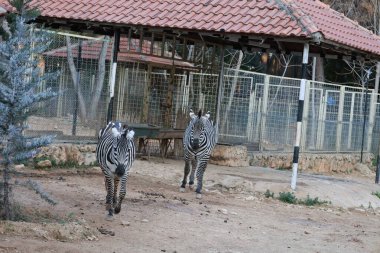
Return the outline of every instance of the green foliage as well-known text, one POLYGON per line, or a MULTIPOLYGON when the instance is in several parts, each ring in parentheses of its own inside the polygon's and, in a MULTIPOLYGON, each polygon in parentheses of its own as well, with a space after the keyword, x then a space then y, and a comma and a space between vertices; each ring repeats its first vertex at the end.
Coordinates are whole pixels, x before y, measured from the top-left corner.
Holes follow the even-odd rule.
POLYGON ((380 197, 380 192, 378 191, 374 192, 372 192, 372 195, 374 195, 378 197, 379 199, 380 197))
POLYGON ((274 198, 274 192, 271 192, 268 188, 264 194, 265 197, 268 198, 274 198))
POLYGON ((283 202, 292 204, 296 204, 297 203, 297 199, 293 193, 289 192, 281 192, 279 193, 279 197, 278 199, 283 202))
POLYGON ((308 194, 307 197, 304 199, 297 199, 294 193, 288 192, 280 192, 279 195, 278 199, 283 202, 291 204, 296 204, 310 206, 315 206, 320 205, 331 204, 331 202, 327 201, 321 200, 320 201, 318 197, 314 198, 311 198, 308 194))
MULTIPOLYGON (((23 134, 28 127, 26 123, 29 116, 36 112, 34 108, 40 103, 48 100, 58 95, 50 88, 40 92, 42 86, 57 77, 59 73, 42 73, 39 67, 39 58, 49 46, 50 38, 46 33, 32 30, 31 21, 38 16, 38 10, 27 7, 32 0, 10 0, 9 2, 13 8, 13 12, 6 17, 8 23, 3 30, 7 36, 3 36, 3 40, 0 44, 0 160, 0 164, 3 165, 2 173, 3 185, 3 204, 0 208, 0 215, 6 219, 11 219, 15 210, 10 199, 11 186, 10 182, 11 178, 11 169, 13 165, 31 158, 37 154, 40 148, 51 143, 53 136, 28 137, 23 134)), ((49 197, 38 184, 28 180, 25 184, 37 192, 44 199, 52 204, 54 203, 49 201, 49 197)))
POLYGON ((277 168, 279 170, 290 170, 291 168, 292 167, 283 166, 283 165, 277 168))
POLYGON ((307 198, 303 200, 302 199, 298 200, 298 204, 300 204, 308 206, 312 206, 328 204, 329 202, 327 201, 319 200, 318 197, 314 198, 310 198, 309 194, 308 196, 307 194, 307 198))

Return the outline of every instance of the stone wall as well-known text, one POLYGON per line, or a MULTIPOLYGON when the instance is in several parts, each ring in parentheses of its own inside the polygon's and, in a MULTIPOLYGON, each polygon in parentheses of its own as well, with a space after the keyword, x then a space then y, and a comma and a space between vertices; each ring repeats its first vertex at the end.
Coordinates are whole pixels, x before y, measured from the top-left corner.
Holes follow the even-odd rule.
MULTIPOLYGON (((256 153, 249 155, 246 146, 239 146, 217 145, 213 151, 209 162, 212 164, 225 166, 236 167, 253 166, 268 167, 276 169, 292 169, 292 153, 278 153, 268 152, 256 153)), ((372 154, 364 154, 363 159, 363 163, 360 163, 360 154, 312 154, 300 153, 299 169, 305 171, 317 173, 350 173, 354 171, 358 171, 363 174, 368 174, 374 171, 373 161, 376 157, 372 154)), ((36 167, 50 167, 53 165, 92 165, 96 163, 96 158, 95 153, 96 145, 53 144, 48 147, 44 147, 40 153, 36 157, 37 162, 36 167)))
MULTIPOLYGON (((376 157, 372 154, 363 154, 363 162, 360 164, 360 154, 310 154, 304 153, 300 154, 299 167, 300 170, 308 171, 318 173, 350 173, 354 171, 358 171, 365 174, 371 173, 374 169, 373 162, 376 157)), ((250 158, 250 165, 255 166, 267 167, 279 169, 292 169, 292 163, 293 153, 255 153, 250 158)))
POLYGON ((50 167, 47 161, 50 161, 52 164, 61 165, 71 164, 76 165, 93 165, 96 161, 96 154, 95 156, 96 145, 85 145, 63 144, 54 144, 47 147, 43 147, 40 153, 36 156, 36 160, 40 162, 37 163, 37 167, 50 167))
POLYGON ((247 149, 247 147, 238 145, 234 146, 222 145, 216 145, 211 155, 209 163, 219 165, 225 166, 236 167, 249 166, 249 159, 247 149))

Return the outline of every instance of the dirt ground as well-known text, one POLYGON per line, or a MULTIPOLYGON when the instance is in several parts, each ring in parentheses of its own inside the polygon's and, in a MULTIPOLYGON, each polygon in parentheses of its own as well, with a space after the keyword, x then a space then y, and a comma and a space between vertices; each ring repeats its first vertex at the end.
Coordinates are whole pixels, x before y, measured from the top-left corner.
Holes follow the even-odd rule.
MULTIPOLYGON (((14 195, 22 204, 42 217, 47 217, 45 222, 0 222, 0 252, 71 252, 114 252, 118 253, 129 252, 211 252, 235 252, 380 252, 380 199, 370 193, 380 191, 379 185, 375 185, 372 178, 360 177, 356 175, 334 176, 325 176, 300 173, 296 197, 302 198, 308 195, 333 202, 327 206, 313 207, 287 204, 275 199, 266 198, 263 193, 268 189, 276 194, 289 190, 291 172, 256 167, 234 168, 210 165, 205 174, 205 191, 201 200, 195 198, 195 193, 188 190, 184 193, 179 192, 179 184, 183 170, 183 161, 152 158, 148 160, 136 160, 129 177, 127 195, 120 214, 111 222, 105 220, 105 192, 102 172, 98 168, 84 169, 67 168, 48 171, 24 170, 27 175, 40 183, 46 191, 59 203, 54 207, 41 200, 34 192, 21 187, 14 188, 14 195)), ((21 182, 25 178, 17 178, 21 182)))

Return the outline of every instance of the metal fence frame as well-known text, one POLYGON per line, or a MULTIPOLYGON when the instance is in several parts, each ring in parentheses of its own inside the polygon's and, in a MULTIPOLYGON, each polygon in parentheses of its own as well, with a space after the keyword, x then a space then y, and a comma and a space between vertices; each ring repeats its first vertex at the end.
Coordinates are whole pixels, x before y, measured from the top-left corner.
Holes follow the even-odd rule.
MULTIPOLYGON (((296 131, 296 120, 300 83, 300 79, 275 76, 233 69, 225 69, 221 95, 219 137, 220 143, 248 145, 249 150, 292 152, 296 131)), ((123 62, 118 64, 116 79, 114 111, 114 119, 133 123, 163 126, 162 114, 169 112, 170 128, 184 128, 187 122, 187 115, 190 108, 207 110, 211 112, 212 117, 216 117, 218 74, 177 69, 172 81, 169 67, 154 68, 141 64, 123 62)), ((371 90, 367 91, 363 88, 311 81, 307 81, 306 86, 301 145, 301 152, 360 152, 362 148, 366 152, 377 153, 380 130, 380 103, 377 95, 371 90), (363 128, 365 121, 364 138, 363 140, 363 128)), ((65 49, 64 36, 71 36, 73 49, 82 41, 86 46, 86 50, 93 52, 95 56, 87 57, 83 59, 81 87, 86 87, 84 93, 86 105, 90 106, 98 61, 95 57, 99 50, 99 38, 95 38, 59 33, 53 35, 57 41, 50 47, 50 54, 43 55, 45 70, 54 70, 58 68, 62 73, 61 77, 53 83, 45 84, 60 92, 59 96, 48 105, 40 105, 36 118, 30 120, 32 130, 60 130, 61 126, 73 124, 71 112, 75 101, 75 92, 66 56, 56 53, 65 49), (45 124, 50 120, 54 120, 54 125, 45 124)), ((105 122, 109 92, 109 73, 113 62, 110 54, 106 60, 106 70, 103 89, 95 123, 88 124, 89 119, 82 119, 78 121, 79 130, 77 134, 79 139, 86 136, 95 137, 97 131, 105 122)), ((64 131, 63 135, 70 136, 68 132, 64 131)), ((109 41, 110 52, 112 42, 109 41)))

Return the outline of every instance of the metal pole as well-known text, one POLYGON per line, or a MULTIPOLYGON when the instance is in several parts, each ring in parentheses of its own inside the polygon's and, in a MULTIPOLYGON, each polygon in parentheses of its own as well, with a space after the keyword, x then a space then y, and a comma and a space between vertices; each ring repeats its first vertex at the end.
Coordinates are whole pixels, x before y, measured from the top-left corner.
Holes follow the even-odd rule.
POLYGON ((218 77, 217 97, 216 110, 216 138, 218 137, 219 131, 220 115, 220 111, 222 95, 223 86, 224 78, 224 45, 222 45, 221 50, 222 50, 220 58, 220 71, 218 77))
POLYGON ((379 165, 380 159, 380 149, 379 147, 377 158, 377 166, 375 179, 375 183, 378 184, 379 184, 380 174, 380 163, 379 165))
POLYGON ((117 58, 119 49, 120 41, 120 31, 116 30, 114 33, 113 61, 112 69, 111 74, 111 79, 109 93, 110 91, 110 99, 108 108, 107 119, 107 123, 111 121, 112 119, 113 112, 114 94, 115 84, 116 78, 117 62, 117 58))
POLYGON ((298 105, 297 122, 297 128, 295 144, 294 148, 293 161, 292 172, 291 187, 294 191, 296 188, 297 174, 298 166, 301 136, 302 128, 302 124, 304 104, 306 84, 307 70, 308 59, 309 53, 309 44, 305 42, 303 51, 302 70, 302 77, 300 86, 299 101, 298 105))
POLYGON ((360 161, 362 164, 363 159, 364 141, 365 136, 365 132, 367 116, 367 105, 368 97, 367 99, 368 93, 368 77, 365 81, 366 90, 365 92, 365 96, 364 115, 364 119, 362 133, 361 151, 360 161))
POLYGON ((80 83, 80 74, 82 62, 82 40, 80 40, 78 46, 77 66, 77 77, 76 81, 77 83, 76 87, 75 104, 73 116, 73 122, 72 131, 72 135, 75 136, 76 134, 77 120, 79 96, 78 95, 80 83))

